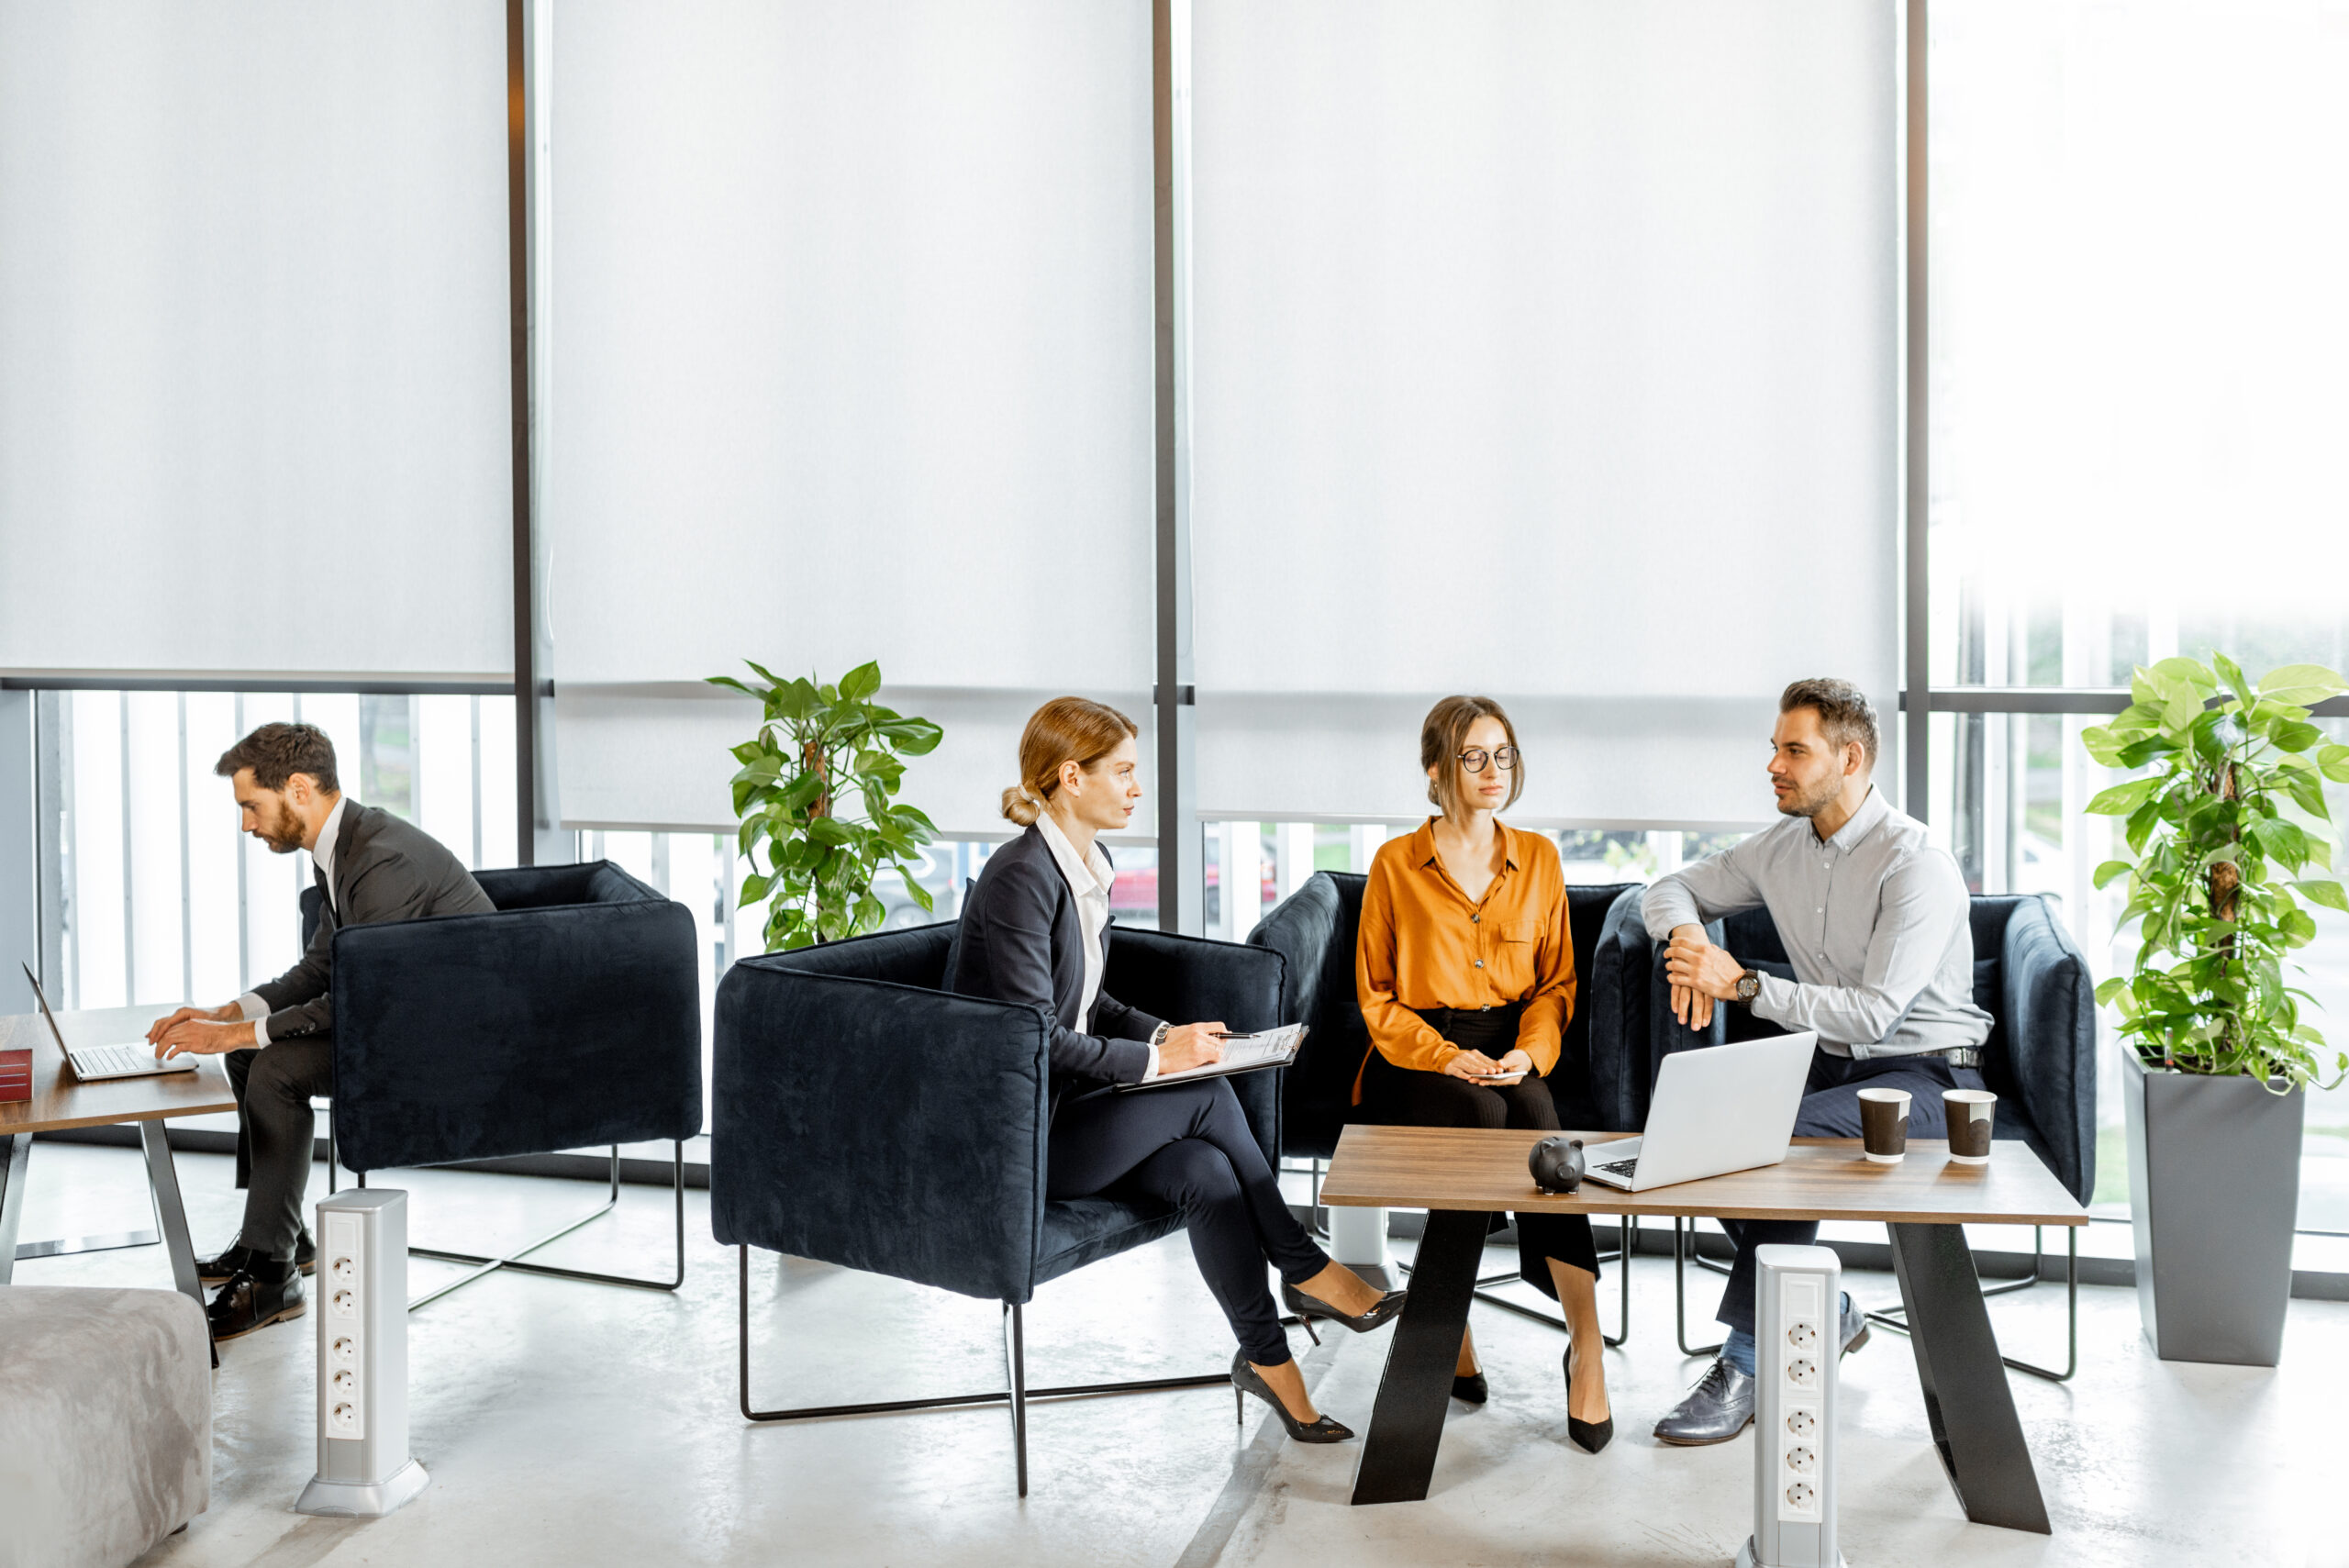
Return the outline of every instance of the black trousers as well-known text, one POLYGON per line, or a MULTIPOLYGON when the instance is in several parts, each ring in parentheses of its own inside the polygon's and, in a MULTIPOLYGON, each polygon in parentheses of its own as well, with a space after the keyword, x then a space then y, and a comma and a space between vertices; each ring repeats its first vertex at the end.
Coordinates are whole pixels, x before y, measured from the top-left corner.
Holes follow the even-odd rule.
POLYGON ((332 1094, 333 1055, 331 1036, 310 1035, 278 1040, 262 1048, 228 1052, 223 1063, 239 1109, 237 1184, 248 1192, 239 1243, 255 1251, 290 1262, 304 1225, 305 1200, 315 1153, 315 1118, 310 1097, 332 1094))
MULTIPOLYGON (((1940 1139, 1947 1136, 1943 1092, 1952 1088, 1982 1089, 1980 1073, 1971 1068, 1954 1068, 1942 1057, 1887 1057, 1860 1061, 1833 1055, 1817 1051, 1793 1132, 1797 1136, 1855 1138, 1863 1135, 1857 1092, 1863 1087, 1899 1088, 1911 1094, 1908 1128, 1910 1138, 1940 1139)), ((1733 1329, 1753 1333, 1755 1319, 1755 1247, 1766 1244, 1809 1245, 1817 1239, 1818 1224, 1808 1220, 1720 1220, 1737 1251, 1716 1319, 1733 1329)))
MULTIPOLYGON (((1549 1084, 1531 1073, 1515 1085, 1497 1087, 1474 1084, 1437 1072, 1400 1068, 1389 1062, 1374 1047, 1366 1060, 1363 1080, 1363 1119, 1382 1125, 1557 1129, 1561 1129, 1549 1084)), ((1597 1275, 1600 1270, 1591 1228, 1584 1216, 1532 1212, 1512 1215, 1517 1229, 1521 1278, 1553 1300, 1557 1290, 1548 1266, 1552 1258, 1597 1275)), ((1431 1011, 1420 1015, 1450 1042, 1497 1059, 1515 1047, 1518 1007, 1473 1012, 1431 1011)))
POLYGON ((1290 1284, 1303 1284, 1330 1262, 1291 1213, 1228 1081, 1213 1079, 1133 1094, 1098 1093, 1062 1104, 1050 1132, 1046 1195, 1057 1201, 1097 1195, 1151 1197, 1174 1206, 1183 1216, 1197 1264, 1250 1362, 1262 1367, 1283 1364, 1293 1359, 1265 1274, 1268 1261, 1290 1284))

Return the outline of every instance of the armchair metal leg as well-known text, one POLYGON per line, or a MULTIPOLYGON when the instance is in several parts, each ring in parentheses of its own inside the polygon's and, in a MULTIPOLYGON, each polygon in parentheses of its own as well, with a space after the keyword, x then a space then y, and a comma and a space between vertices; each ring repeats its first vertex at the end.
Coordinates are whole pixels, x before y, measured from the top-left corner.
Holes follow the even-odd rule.
MULTIPOLYGON (((2067 1357, 2065 1368, 2061 1373, 2011 1357, 2000 1356, 2006 1367, 2053 1382, 2065 1383, 2076 1375, 2078 1363, 2077 1258, 2078 1228, 2067 1228, 2066 1284, 2067 1288, 2067 1357)), ((2039 1265, 2043 1251, 2043 1228, 2035 1225, 2032 1272, 2022 1279, 1981 1288, 1980 1294, 1985 1299, 2029 1289, 2039 1282, 2039 1265)), ((1904 1306, 1898 1305, 1882 1310, 1871 1310, 1866 1315, 1870 1321, 1904 1335, 1910 1332, 1904 1306)))
POLYGON ((748 1260, 749 1246, 738 1245, 738 1405, 744 1420, 761 1424, 833 1417, 905 1413, 918 1410, 1004 1402, 1011 1408, 1020 1496, 1027 1495, 1026 1443, 1028 1406, 1032 1400, 1152 1392, 1230 1385, 1230 1373, 1030 1389, 1024 1384, 1024 1325, 1019 1306, 1004 1303, 1008 1388, 967 1395, 763 1410, 753 1407, 751 1396, 751 1352, 748 1260))
POLYGON ((1004 1312, 1005 1348, 1009 1386, 1008 1407, 1013 1432, 1019 1496, 1024 1498, 1028 1493, 1028 1476, 1023 1328, 1022 1311, 1019 1305, 1006 1303, 1004 1312))
MULTIPOLYGON (((477 1266, 459 1279, 409 1301, 410 1312, 501 1269, 584 1282, 670 1291, 680 1288, 685 1273, 684 1160, 682 1140, 673 1140, 673 1181, 675 1240, 675 1272, 673 1279, 648 1279, 524 1262, 528 1255, 615 1211, 619 1193, 619 1154, 618 1145, 611 1146, 608 1198, 600 1207, 509 1253, 495 1257, 414 1246, 408 1249, 410 1255, 477 1266)), ((359 1173, 359 1184, 365 1187, 365 1173, 359 1173)))
POLYGON ((1684 1218, 1675 1216, 1673 1224, 1673 1240, 1676 1342, 1684 1356, 1716 1355, 1723 1348, 1720 1341, 1709 1346, 1694 1347, 1688 1346, 1686 1320, 1686 1280, 1684 1263, 1684 1234, 1687 1238, 1687 1250, 1694 1250, 1694 1230, 1691 1225, 1684 1231, 1684 1218))

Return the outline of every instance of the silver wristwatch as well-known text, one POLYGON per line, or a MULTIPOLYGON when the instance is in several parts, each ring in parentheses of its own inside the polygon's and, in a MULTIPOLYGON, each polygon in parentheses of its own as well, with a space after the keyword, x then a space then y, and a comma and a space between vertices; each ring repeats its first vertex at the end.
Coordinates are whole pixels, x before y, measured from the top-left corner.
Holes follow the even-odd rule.
POLYGON ((1751 1004, 1758 995, 1761 985, 1762 976, 1759 971, 1748 967, 1741 975, 1734 987, 1734 999, 1740 1003, 1751 1004))
POLYGON ((1161 1048, 1171 1032, 1172 1025, 1165 1022, 1160 1022, 1147 1043, 1154 1050, 1161 1048))

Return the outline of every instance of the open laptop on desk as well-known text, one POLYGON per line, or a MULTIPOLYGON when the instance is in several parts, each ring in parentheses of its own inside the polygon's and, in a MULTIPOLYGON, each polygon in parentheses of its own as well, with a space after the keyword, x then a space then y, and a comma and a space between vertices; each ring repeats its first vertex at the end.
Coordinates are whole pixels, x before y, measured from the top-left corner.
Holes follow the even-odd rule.
POLYGON ((1674 1052, 1665 1057, 1655 1085, 1645 1129, 1640 1137, 1590 1146, 1586 1179, 1633 1193, 1781 1162, 1787 1157, 1818 1037, 1806 1032, 1674 1052))
POLYGON ((28 965, 19 964, 32 988, 42 1015, 76 1078, 84 1082, 152 1074, 195 1071, 202 1058, 185 1053, 161 1062, 154 1058, 152 1047, 143 1040, 76 1049, 66 1042, 38 981, 28 965))

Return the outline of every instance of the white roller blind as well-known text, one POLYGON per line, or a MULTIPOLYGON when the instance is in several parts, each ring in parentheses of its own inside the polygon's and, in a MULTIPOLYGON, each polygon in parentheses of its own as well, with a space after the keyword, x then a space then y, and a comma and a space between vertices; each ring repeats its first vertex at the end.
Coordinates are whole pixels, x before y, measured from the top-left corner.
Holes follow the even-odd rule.
POLYGON ((545 464, 562 817, 581 824, 727 825, 728 751, 757 721, 751 704, 700 694, 692 683, 754 658, 781 673, 838 674, 878 658, 891 702, 946 725, 945 744, 909 771, 903 795, 952 830, 1002 829, 996 794, 1015 777, 1018 727, 1040 698, 1067 690, 1138 706, 1150 681, 1152 465, 1150 6, 1143 0, 579 0, 558 8, 551 47, 553 357, 545 464))
POLYGON ((0 0, 0 671, 193 674, 280 672, 507 676, 512 666, 505 17, 494 0, 253 0, 191 6, 173 0, 0 0))
POLYGON ((1530 760, 1522 817, 1568 821, 1742 822, 1772 815, 1759 768, 1779 688, 1797 676, 1840 673, 1875 692, 1893 722, 1898 513, 1895 7, 1879 0, 1687 0, 1535 5, 1511 0, 1197 0, 1195 84, 1195 556, 1202 810, 1225 816, 1397 815, 1424 810, 1416 735, 1428 703, 1448 691, 1480 691, 1509 702, 1530 760))

